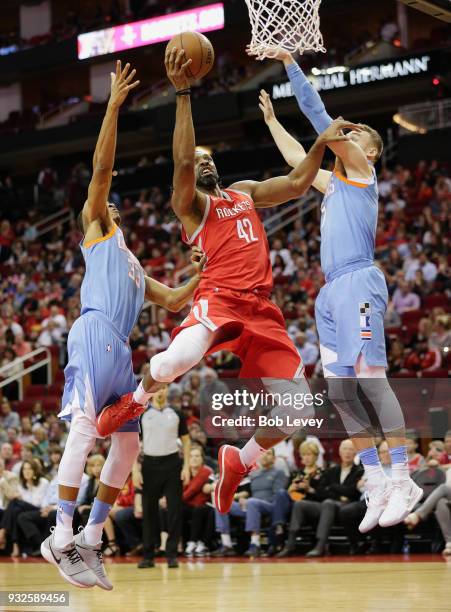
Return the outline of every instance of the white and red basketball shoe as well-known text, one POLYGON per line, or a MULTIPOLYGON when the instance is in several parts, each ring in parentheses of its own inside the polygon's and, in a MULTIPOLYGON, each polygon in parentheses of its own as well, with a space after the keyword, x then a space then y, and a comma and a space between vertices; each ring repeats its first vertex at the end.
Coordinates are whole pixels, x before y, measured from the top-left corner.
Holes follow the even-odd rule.
POLYGON ((220 448, 218 457, 219 465, 219 478, 214 493, 214 501, 216 509, 222 514, 229 512, 233 502, 236 490, 242 480, 252 469, 245 466, 241 460, 240 455, 240 449, 229 445, 225 445, 220 448))
POLYGON ((110 435, 119 429, 126 422, 139 416, 145 412, 146 406, 138 403, 133 400, 133 391, 121 397, 121 398, 114 403, 105 407, 96 419, 97 430, 102 437, 110 435))

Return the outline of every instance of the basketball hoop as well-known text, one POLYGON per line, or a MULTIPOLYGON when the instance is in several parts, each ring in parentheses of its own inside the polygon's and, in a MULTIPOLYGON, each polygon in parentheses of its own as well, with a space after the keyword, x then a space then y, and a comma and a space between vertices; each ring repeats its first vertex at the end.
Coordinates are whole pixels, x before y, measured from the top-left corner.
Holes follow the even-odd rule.
POLYGON ((319 28, 320 27, 319 8, 321 0, 245 0, 248 8, 252 30, 252 39, 248 50, 261 60, 267 57, 275 57, 277 52, 283 49, 293 53, 298 51, 302 53, 306 51, 325 52, 322 35, 319 28))

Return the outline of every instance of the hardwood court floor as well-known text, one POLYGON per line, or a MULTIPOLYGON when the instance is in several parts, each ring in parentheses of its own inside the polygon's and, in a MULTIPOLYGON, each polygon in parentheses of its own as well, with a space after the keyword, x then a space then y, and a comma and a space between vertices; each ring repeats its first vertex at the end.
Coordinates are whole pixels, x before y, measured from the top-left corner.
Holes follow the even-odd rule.
POLYGON ((116 561, 108 564, 108 573, 115 587, 111 593, 98 588, 83 590, 71 587, 62 580, 54 567, 42 562, 19 561, 0 564, 0 590, 68 590, 70 594, 70 607, 0 607, 1 610, 45 610, 79 612, 184 612, 188 610, 203 612, 279 612, 312 610, 316 612, 334 612, 345 610, 352 612, 451 612, 451 563, 445 561, 438 555, 414 555, 409 558, 401 557, 330 557, 319 561, 299 559, 287 561, 264 560, 236 562, 202 561, 182 562, 179 569, 168 570, 164 563, 158 563, 155 569, 137 570, 134 562, 116 561))

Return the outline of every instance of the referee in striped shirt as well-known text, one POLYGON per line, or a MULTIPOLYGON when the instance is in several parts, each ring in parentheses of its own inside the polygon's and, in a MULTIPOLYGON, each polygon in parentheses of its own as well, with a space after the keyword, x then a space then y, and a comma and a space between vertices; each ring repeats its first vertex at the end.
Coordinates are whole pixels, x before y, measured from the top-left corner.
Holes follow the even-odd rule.
POLYGON ((191 446, 185 416, 168 405, 168 385, 153 395, 148 409, 141 418, 143 450, 143 462, 142 467, 143 485, 143 560, 138 564, 139 568, 154 567, 154 557, 157 540, 157 528, 159 524, 159 499, 164 495, 167 501, 168 535, 166 546, 167 563, 170 568, 178 567, 177 556, 177 549, 182 527, 182 499, 183 485, 188 483, 190 479, 189 459, 191 446), (183 460, 180 456, 178 441, 180 439, 183 445, 183 460))

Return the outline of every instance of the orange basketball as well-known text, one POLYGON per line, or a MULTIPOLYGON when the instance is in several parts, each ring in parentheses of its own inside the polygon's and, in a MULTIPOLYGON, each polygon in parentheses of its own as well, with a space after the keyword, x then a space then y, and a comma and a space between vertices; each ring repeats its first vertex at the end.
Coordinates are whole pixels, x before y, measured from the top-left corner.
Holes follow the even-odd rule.
POLYGON ((194 32, 184 32, 173 37, 167 45, 167 49, 171 49, 174 47, 184 50, 186 59, 191 59, 192 63, 187 70, 187 74, 190 79, 197 80, 207 75, 213 66, 215 55, 213 46, 207 37, 200 33, 194 32))

